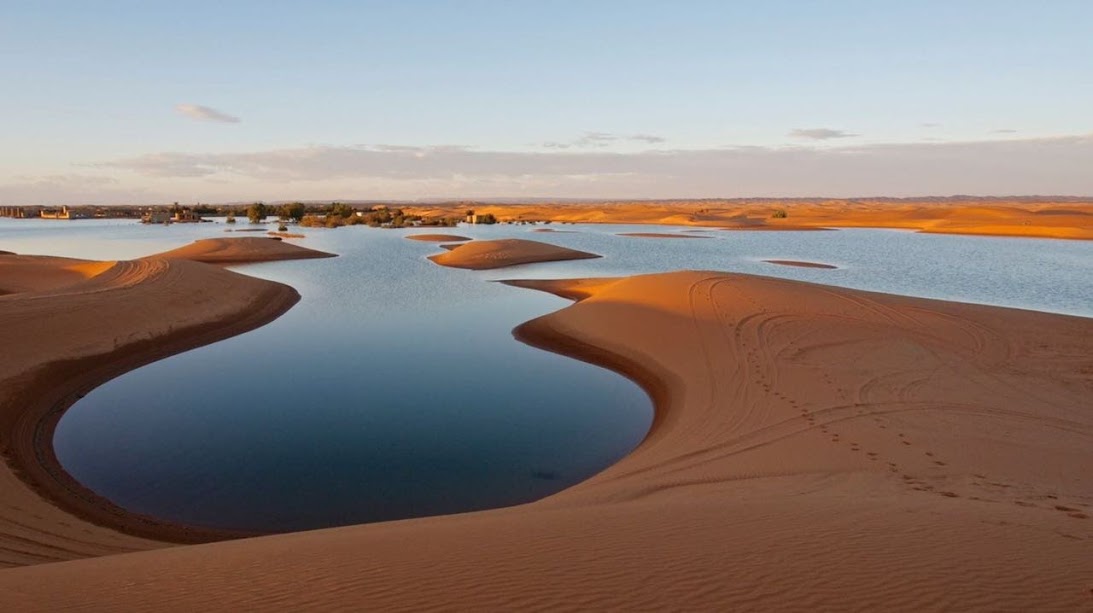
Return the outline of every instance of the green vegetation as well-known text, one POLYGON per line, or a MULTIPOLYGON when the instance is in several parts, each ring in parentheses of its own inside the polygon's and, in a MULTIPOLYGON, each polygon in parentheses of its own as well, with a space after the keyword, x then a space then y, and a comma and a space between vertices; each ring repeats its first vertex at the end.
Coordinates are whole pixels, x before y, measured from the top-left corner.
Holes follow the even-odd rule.
POLYGON ((282 205, 279 210, 279 215, 282 220, 291 220, 299 223, 303 218, 306 212, 306 206, 300 202, 291 203, 282 205))
POLYGON ((247 214, 248 218, 252 224, 260 223, 262 221, 268 216, 267 208, 262 202, 257 202, 250 205, 247 209, 247 214))
POLYGON ((343 203, 332 203, 325 211, 326 215, 309 214, 302 217, 300 225, 306 227, 325 227, 330 228, 357 225, 366 225, 373 227, 398 228, 416 226, 444 226, 449 227, 457 225, 461 219, 453 217, 434 218, 426 219, 419 215, 408 214, 401 209, 392 209, 385 206, 376 206, 369 210, 358 211, 351 206, 343 203))

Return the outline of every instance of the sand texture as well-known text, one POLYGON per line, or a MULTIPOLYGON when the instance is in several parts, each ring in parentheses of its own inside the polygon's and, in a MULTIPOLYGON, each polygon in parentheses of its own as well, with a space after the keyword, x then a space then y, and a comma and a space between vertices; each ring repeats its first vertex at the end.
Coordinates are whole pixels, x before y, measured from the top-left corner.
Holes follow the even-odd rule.
POLYGON ((242 238, 219 238, 199 240, 180 248, 159 254, 158 257, 168 259, 182 259, 199 262, 223 265, 252 263, 270 261, 335 257, 335 255, 282 242, 279 238, 257 237, 244 237, 242 238))
MULTIPOLYGON (((956 198, 928 199, 793 199, 646 201, 619 201, 576 203, 516 204, 482 204, 475 207, 476 212, 492 214, 502 221, 542 221, 588 223, 658 224, 714 227, 740 231, 799 231, 849 227, 896 228, 938 233, 1077 239, 1093 239, 1093 201, 1055 201, 1049 198, 1040 199, 956 198), (775 217, 782 210, 786 217, 775 217)), ((405 208, 410 213, 431 216, 458 215, 467 203, 405 208)))
POLYGON ((597 258, 602 256, 537 241, 518 239, 501 239, 499 240, 475 241, 460 245, 448 252, 428 257, 434 262, 444 266, 477 270, 498 268, 523 264, 556 261, 597 258))
POLYGON ((1093 462, 1093 319, 900 297, 769 278, 710 272, 682 272, 626 278, 518 283, 581 300, 574 305, 523 325, 514 334, 529 343, 613 368, 641 382, 657 403, 649 436, 632 454, 588 481, 539 502, 506 509, 166 549, 0 571, 0 596, 8 610, 55 610, 71 607, 111 610, 367 609, 862 610, 1084 610, 1091 606, 1093 462))
POLYGON ((798 267, 822 269, 837 269, 838 267, 833 265, 821 263, 813 262, 790 260, 770 259, 772 260, 762 260, 765 262, 778 265, 798 267))
POLYGON ((458 235, 448 234, 416 234, 412 235, 407 235, 405 238, 413 240, 431 242, 459 242, 472 240, 471 238, 458 235))
POLYGON ((5 462, 0 469, 0 566, 34 564, 165 546, 165 542, 201 542, 239 535, 231 533, 190 529, 125 512, 79 485, 61 469, 52 450, 52 432, 59 418, 72 403, 98 385, 129 370, 167 356, 253 329, 279 316, 300 298, 293 288, 195 262, 157 257, 118 262, 97 262, 38 256, 7 256, 0 260, 0 285, 19 290, 0 297, 0 381, 0 442, 5 462))

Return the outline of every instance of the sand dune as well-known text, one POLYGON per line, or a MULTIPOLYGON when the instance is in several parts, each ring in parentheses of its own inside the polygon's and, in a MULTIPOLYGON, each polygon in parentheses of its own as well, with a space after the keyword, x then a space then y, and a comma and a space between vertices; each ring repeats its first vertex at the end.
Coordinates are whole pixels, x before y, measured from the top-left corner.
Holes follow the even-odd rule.
MULTIPOLYGON (((492 214, 502 221, 552 221, 557 222, 657 224, 715 227, 739 231, 799 231, 849 227, 897 228, 935 233, 946 233, 1076 239, 1093 239, 1093 202, 1068 202, 984 199, 902 199, 830 199, 757 200, 643 201, 528 204, 476 204, 476 212, 492 214), (774 217, 784 210, 786 217, 774 217)), ((449 204, 406 208, 407 212, 429 216, 457 215, 466 203, 449 204)))
POLYGON ((258 237, 242 237, 240 238, 216 238, 199 240, 180 248, 159 254, 157 257, 168 259, 182 259, 199 262, 223 265, 252 263, 270 261, 335 257, 335 255, 284 242, 276 238, 258 237))
MULTIPOLYGON (((0 566, 24 565, 162 547, 163 541, 196 542, 222 539, 236 534, 187 529, 124 512, 79 485, 61 469, 52 451, 52 431, 65 409, 91 389, 117 375, 157 359, 253 329, 279 316, 299 299, 293 288, 199 263, 154 257, 122 262, 96 262, 37 256, 6 256, 0 260, 0 278, 5 286, 20 291, 0 297, 0 347, 18 349, 0 351, 0 437, 5 463, 0 470, 0 566)), ((276 241, 267 241, 290 253, 299 253, 276 241)))
POLYGON ((765 262, 779 265, 788 266, 823 269, 837 269, 838 267, 833 265, 821 263, 813 262, 790 260, 784 260, 772 259, 770 260, 762 260, 765 262))
POLYGON ((473 240, 468 237, 450 234, 417 234, 413 235, 407 235, 405 238, 418 241, 437 242, 455 242, 468 241, 473 240))
POLYGON ((500 240, 476 241, 460 245, 448 252, 428 257, 435 263, 445 266, 477 270, 498 268, 522 264, 555 261, 596 258, 602 256, 536 241, 520 239, 502 239, 500 240))
POLYGON ((683 272, 618 279, 519 282, 582 301, 517 328, 519 339, 620 370, 642 383, 657 402, 656 418, 647 439, 629 457, 582 484, 539 502, 508 509, 275 536, 0 571, 0 596, 10 610, 54 609, 72 606, 119 610, 280 608, 285 609, 466 609, 919 610, 1080 610, 1090 605, 1093 480, 1093 319, 899 297, 761 277, 708 272, 683 272))
POLYGON ((100 262, 66 258, 42 256, 22 256, 10 254, 0 258, 0 295, 5 294, 42 291, 74 284, 93 277, 111 267, 115 262, 100 262))

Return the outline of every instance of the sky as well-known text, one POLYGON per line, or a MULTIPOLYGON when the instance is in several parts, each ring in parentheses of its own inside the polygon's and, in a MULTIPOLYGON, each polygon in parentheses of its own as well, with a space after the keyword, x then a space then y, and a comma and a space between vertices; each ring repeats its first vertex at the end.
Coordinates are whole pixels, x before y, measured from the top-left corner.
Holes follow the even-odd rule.
POLYGON ((987 195, 1093 195, 1093 1, 771 1, 767 2, 602 0, 322 1, 102 1, 0 0, 0 205, 432 198, 681 198, 987 195))

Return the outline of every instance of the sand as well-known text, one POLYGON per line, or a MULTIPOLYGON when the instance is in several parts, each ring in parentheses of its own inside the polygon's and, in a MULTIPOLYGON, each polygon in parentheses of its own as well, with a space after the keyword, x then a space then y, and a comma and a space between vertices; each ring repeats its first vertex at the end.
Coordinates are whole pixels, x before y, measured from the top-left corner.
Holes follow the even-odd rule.
POLYGON ((768 263, 786 266, 800 267, 820 269, 837 269, 838 267, 833 265, 821 263, 813 262, 791 260, 769 259, 763 261, 768 263))
POLYGON ((658 233, 650 233, 642 232, 640 233, 621 233, 617 236, 644 238, 651 238, 696 239, 707 239, 711 237, 705 236, 682 234, 658 233))
POLYGON ((475 241, 461 245, 447 252, 429 257, 433 262, 444 266, 477 270, 498 268, 523 264, 556 261, 597 258, 602 257, 598 255, 541 242, 521 239, 502 239, 498 240, 475 241))
MULTIPOLYGON (((190 546, 0 571, 0 597, 7 610, 55 610, 73 606, 100 610, 415 609, 517 610, 521 609, 860 610, 1083 610, 1091 604, 1093 470, 1093 319, 893 296, 762 277, 710 272, 682 272, 617 279, 520 282, 581 301, 519 327, 515 335, 529 343, 616 369, 639 381, 656 401, 656 418, 647 439, 628 457, 582 484, 538 502, 505 509, 190 546)), ((26 525, 44 525, 24 515, 26 525)))
POLYGON ((115 262, 95 262, 84 260, 57 257, 20 255, 8 254, 0 259, 0 294, 9 294, 49 290, 80 282, 92 277, 113 266, 115 262))
POLYGON ((406 236, 405 238, 418 241, 437 242, 459 242, 472 240, 471 238, 458 235, 448 234, 416 234, 406 236))
MULTIPOLYGON (((493 214, 501 221, 541 221, 587 223, 659 224, 721 228, 740 231, 805 231, 847 227, 893 228, 939 233, 1093 240, 1093 200, 1073 202, 1039 198, 1006 199, 961 197, 957 198, 889 199, 798 199, 627 201, 527 204, 475 204, 475 211, 481 214, 493 214), (778 210, 787 212, 784 218, 772 217, 778 210)), ((461 214, 466 202, 404 208, 408 213, 429 216, 447 216, 461 214)))
POLYGON ((279 238, 255 237, 219 238, 199 240, 180 248, 159 254, 157 257, 167 259, 178 259, 222 265, 242 264, 272 261, 335 257, 335 255, 282 242, 279 238))
MULTIPOLYGON (((144 364, 250 330, 273 320, 300 298, 293 288, 196 262, 155 256, 132 261, 100 262, 38 256, 6 256, 0 260, 0 276, 7 289, 18 289, 0 299, 0 382, 0 437, 5 463, 0 469, 0 566, 24 565, 162 547, 168 542, 202 542, 240 535, 236 533, 191 529, 127 513, 79 485, 61 469, 52 450, 52 431, 65 409, 97 385, 144 364)), ((238 250, 232 245, 221 245, 221 252, 241 254, 251 248, 245 244, 238 250)), ((258 238, 294 255, 299 251, 279 242, 258 238)), ((264 260, 276 254, 268 248, 258 255, 264 260)))

